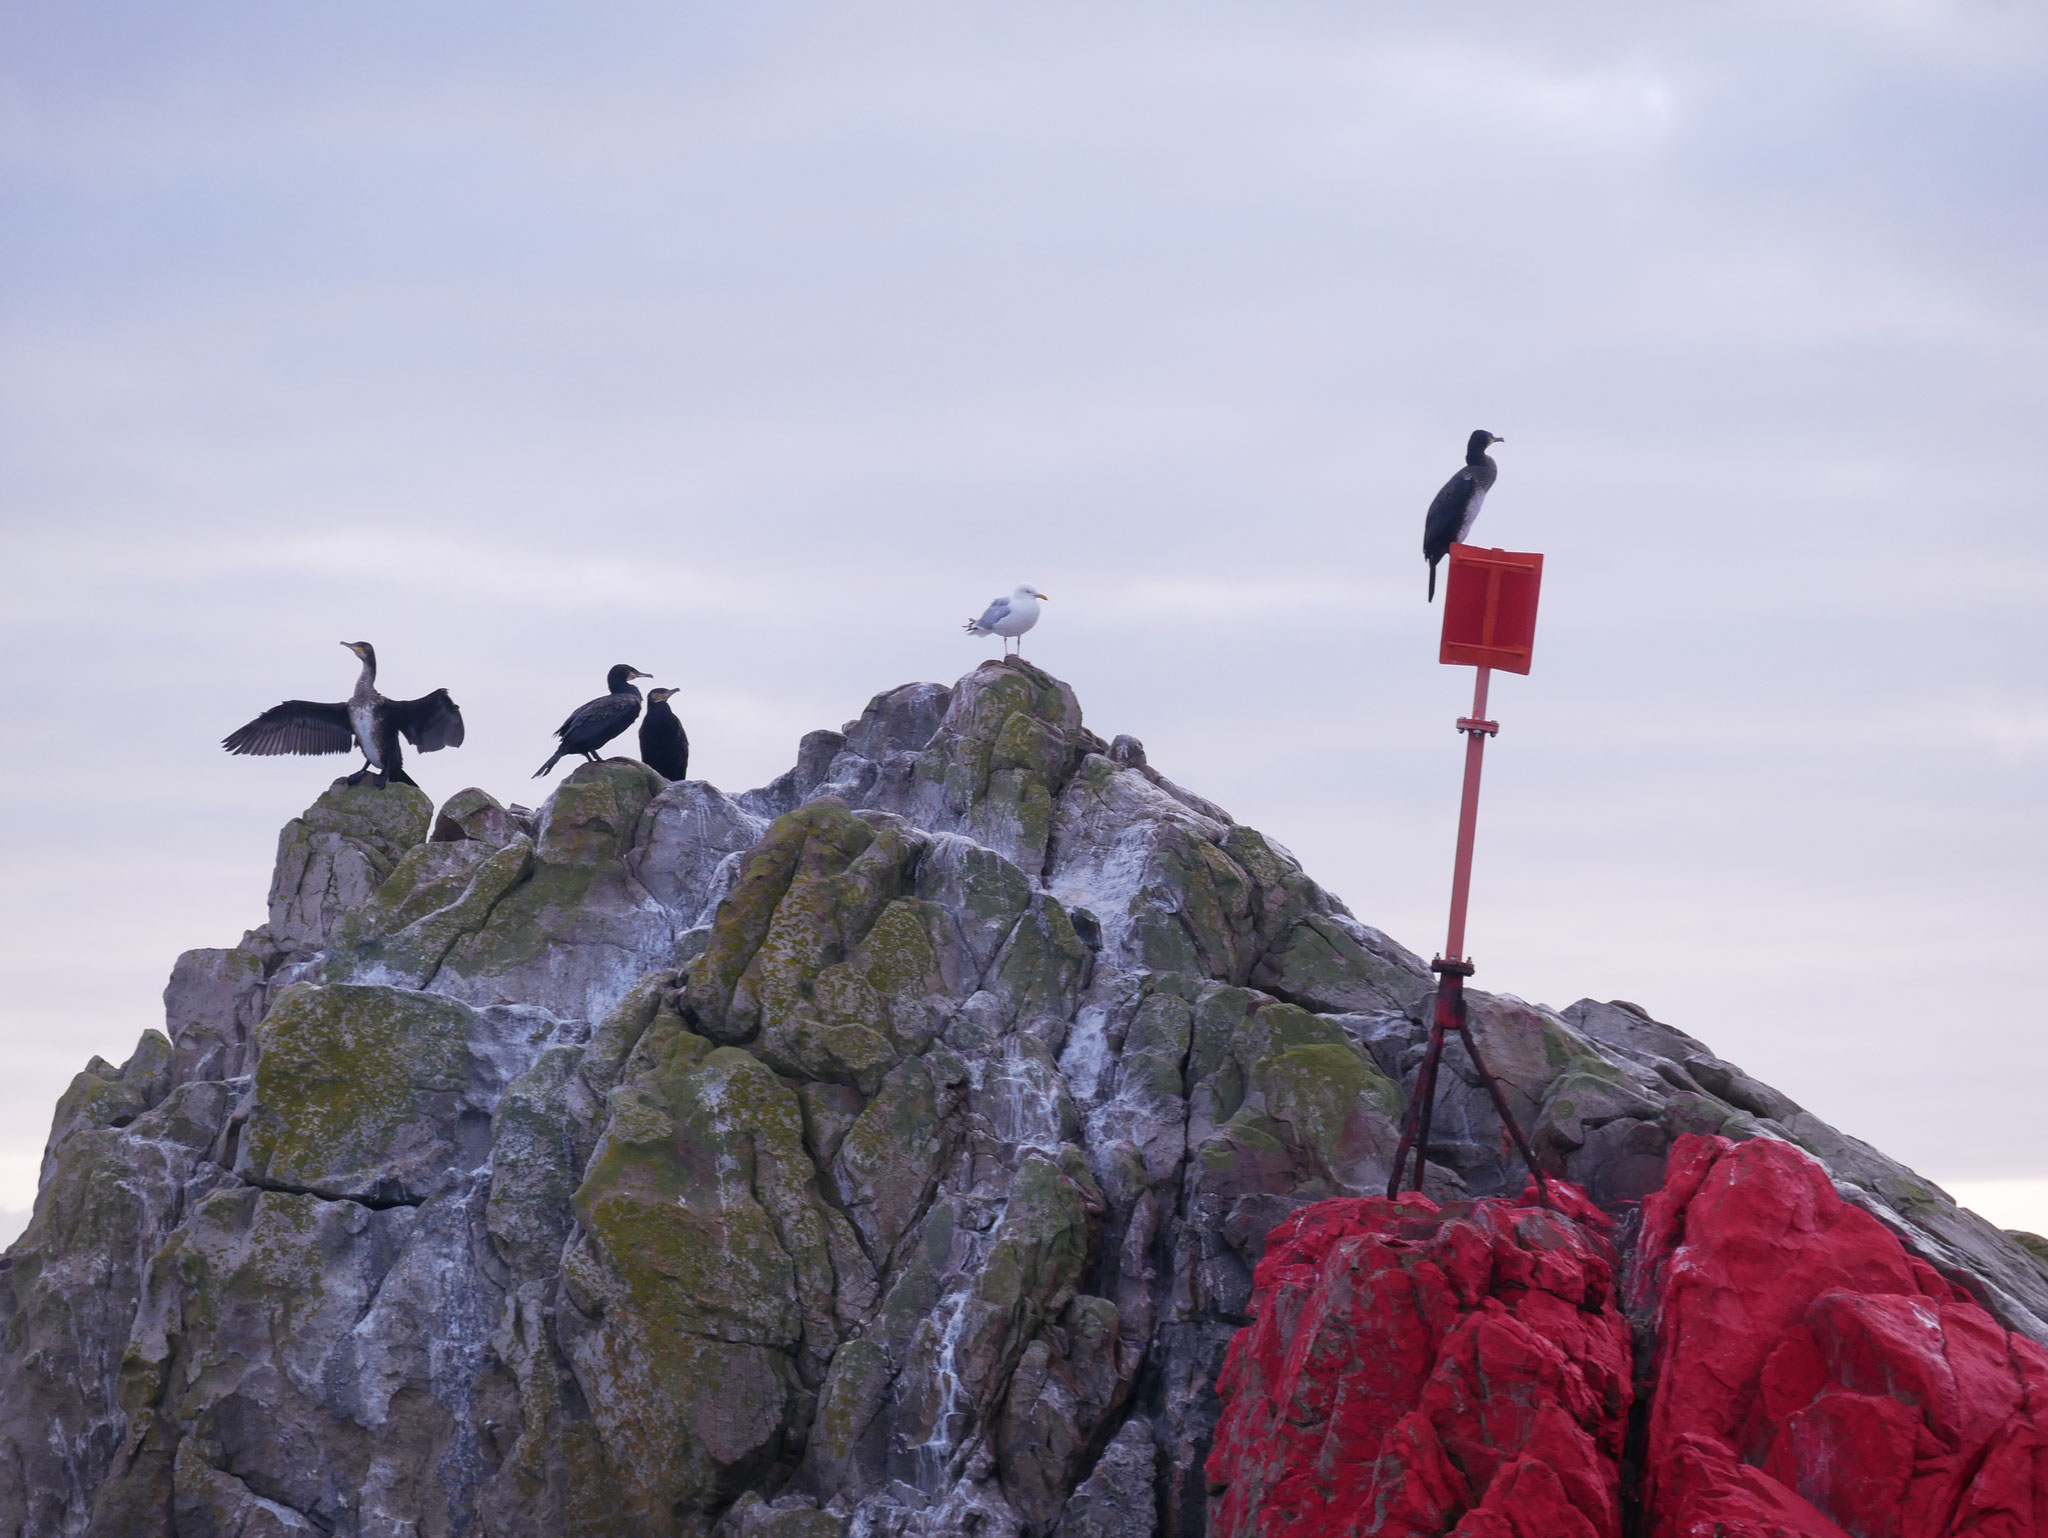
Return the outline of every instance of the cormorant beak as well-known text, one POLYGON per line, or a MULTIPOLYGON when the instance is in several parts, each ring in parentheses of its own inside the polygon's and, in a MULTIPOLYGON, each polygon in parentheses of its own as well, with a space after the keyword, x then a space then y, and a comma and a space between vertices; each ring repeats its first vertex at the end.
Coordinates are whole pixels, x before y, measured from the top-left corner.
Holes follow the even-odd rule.
POLYGON ((645 679, 650 678, 654 676, 634 669, 630 676, 635 679, 645 679))

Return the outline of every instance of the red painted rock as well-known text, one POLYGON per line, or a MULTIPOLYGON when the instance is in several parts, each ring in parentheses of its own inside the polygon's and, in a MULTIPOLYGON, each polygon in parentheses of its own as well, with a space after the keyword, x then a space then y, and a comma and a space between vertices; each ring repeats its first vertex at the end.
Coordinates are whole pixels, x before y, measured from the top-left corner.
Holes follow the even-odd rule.
POLYGON ((1437 1207, 1424 1198, 1332 1200, 1305 1207, 1273 1231, 1255 1277, 1254 1323, 1235 1337, 1218 1386, 1226 1406, 1207 1468, 1212 1487, 1211 1532, 1217 1538, 1327 1538, 1358 1533, 1404 1538, 1614 1538, 1619 1533, 1618 1466, 1631 1398, 1630 1332, 1617 1306, 1614 1252, 1602 1234, 1607 1221, 1574 1190, 1552 1184, 1565 1213, 1498 1199, 1437 1207))
POLYGON ((2005 1331, 1964 1292, 1913 1256, 1875 1219, 1840 1200, 1822 1167, 1784 1143, 1686 1136, 1671 1151, 1665 1186, 1645 1202, 1634 1302, 1654 1312, 1657 1345, 1643 1489, 1652 1538, 1777 1535, 1799 1538, 1933 1538, 2048 1534, 2048 1351, 2005 1331))

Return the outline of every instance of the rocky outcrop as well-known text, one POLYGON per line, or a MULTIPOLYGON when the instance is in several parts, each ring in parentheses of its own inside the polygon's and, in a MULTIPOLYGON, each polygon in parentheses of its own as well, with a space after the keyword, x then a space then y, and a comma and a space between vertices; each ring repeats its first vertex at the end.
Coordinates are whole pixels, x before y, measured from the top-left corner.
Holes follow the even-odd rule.
POLYGON ((1219 1538, 1328 1538, 1356 1532, 1412 1538, 1445 1534, 1620 1538, 1620 1464, 1632 1400, 1631 1330, 1618 1305, 1615 1251, 1601 1233, 1608 1224, 1581 1199, 1567 1213, 1500 1198, 1440 1207, 1419 1193, 1398 1200, 1325 1201, 1306 1208, 1273 1232, 1256 1274, 1255 1321, 1234 1340, 1219 1388, 1228 1407, 1208 1465, 1217 1498, 1211 1530, 1219 1538))
MULTIPOLYGON (((855 722, 805 738, 789 774, 737 797, 616 760, 577 768, 536 812, 466 789, 436 810, 414 789, 333 786, 282 834, 268 922, 234 947, 187 953, 166 990, 167 1020, 123 1066, 91 1063, 59 1104, 33 1220, 0 1264, 0 1534, 683 1535, 1192 1537, 1207 1530, 1218 1377, 1274 1230, 1312 1202, 1367 1199, 1384 1183, 1432 980, 1420 960, 1356 919, 1282 848, 1158 773, 1134 739, 1096 737, 1064 684, 1017 660, 879 695, 855 722)), ((1822 1160, 1844 1198, 2013 1329, 2048 1334, 2048 1273, 2012 1241, 1633 1006, 1582 1003, 1558 1014, 1475 993, 1474 1026, 1549 1165, 1617 1208, 1660 1188, 1673 1142, 1691 1133, 1796 1143, 1822 1160)), ((1450 1054, 1426 1187, 1442 1215, 1359 1219, 1318 1254, 1485 1243, 1496 1274, 1546 1235, 1591 1257, 1608 1241, 1534 1212, 1459 1205, 1520 1189, 1489 1103, 1450 1054)), ((1471 1284, 1442 1315, 1446 1338, 1491 1297, 1536 1339, 1556 1321, 1471 1284)), ((1297 1221, 1278 1267, 1298 1278, 1324 1228, 1297 1221)), ((1610 1424, 1569 1403, 1591 1459, 1612 1459, 1610 1424)), ((1465 1433, 1431 1420, 1440 1449, 1465 1433)))
POLYGON ((1868 1213, 1842 1200, 1819 1163, 1784 1141, 1684 1135, 1619 1252, 1605 1237, 1612 1224, 1568 1185, 1551 1184, 1558 1211, 1500 1198, 1438 1206, 1424 1197, 1313 1204, 1275 1231, 1257 1273, 1252 1323, 1234 1342, 1221 1386, 1227 1405, 1210 1461, 1217 1538, 1442 1538, 1590 1538, 1767 1535, 1771 1538, 1947 1538, 2048 1533, 2048 1351, 1999 1323, 1868 1213))
POLYGON ((1999 1326, 1966 1290, 1943 1277, 1868 1214, 1842 1202, 1819 1166, 1781 1142, 1688 1138, 1674 1151, 1666 1186, 1646 1203, 1637 1275, 1638 1307, 1654 1328, 1654 1397, 1643 1454, 1645 1532, 1657 1538, 1712 1532, 1780 1531, 1802 1538, 1866 1535, 1905 1538, 2048 1533, 2048 1350, 1999 1326))

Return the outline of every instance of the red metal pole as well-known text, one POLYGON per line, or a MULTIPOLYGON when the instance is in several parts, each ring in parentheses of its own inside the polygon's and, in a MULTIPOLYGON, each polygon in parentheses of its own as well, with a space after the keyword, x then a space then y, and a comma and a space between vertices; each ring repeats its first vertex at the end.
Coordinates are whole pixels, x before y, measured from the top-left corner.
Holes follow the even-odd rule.
POLYGON ((1458 720, 1457 726, 1468 737, 1445 957, 1452 961, 1464 960, 1464 945, 1485 737, 1498 731, 1497 723, 1485 719, 1491 669, 1484 666, 1476 667, 1475 691, 1471 717, 1458 720))

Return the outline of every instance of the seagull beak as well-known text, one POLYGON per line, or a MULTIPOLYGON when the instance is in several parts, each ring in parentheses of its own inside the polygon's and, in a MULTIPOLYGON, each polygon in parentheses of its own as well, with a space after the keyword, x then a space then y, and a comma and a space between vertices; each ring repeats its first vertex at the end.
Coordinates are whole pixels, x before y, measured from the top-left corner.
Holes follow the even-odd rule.
POLYGON ((1042 593, 1036 593, 1034 596, 1041 600, 1049 601, 1049 596, 1042 593))

